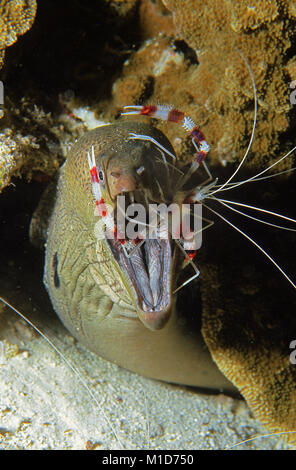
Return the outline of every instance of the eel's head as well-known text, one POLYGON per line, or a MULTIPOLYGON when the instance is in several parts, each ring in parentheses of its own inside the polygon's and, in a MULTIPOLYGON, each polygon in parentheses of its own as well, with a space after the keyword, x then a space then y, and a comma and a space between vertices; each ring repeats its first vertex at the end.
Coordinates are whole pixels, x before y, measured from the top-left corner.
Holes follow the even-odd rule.
MULTIPOLYGON (((182 175, 174 156, 174 151, 170 143, 160 131, 150 125, 131 121, 126 121, 116 125, 103 126, 87 133, 76 143, 71 151, 63 170, 63 183, 69 186, 72 197, 71 203, 92 228, 99 246, 97 253, 99 263, 104 263, 108 259, 110 273, 115 282, 124 286, 130 300, 130 308, 138 319, 149 329, 154 330, 162 328, 168 320, 172 311, 176 286, 177 275, 184 263, 184 252, 175 244, 172 225, 172 215, 169 211, 168 225, 159 225, 164 219, 157 218, 157 205, 162 204, 166 207, 172 204, 176 211, 185 199, 184 191, 178 190, 178 183, 182 175), (92 156, 98 176, 101 198, 104 205, 100 208, 96 203, 89 168, 88 156, 92 156)), ((106 285, 106 293, 111 292, 106 285)))

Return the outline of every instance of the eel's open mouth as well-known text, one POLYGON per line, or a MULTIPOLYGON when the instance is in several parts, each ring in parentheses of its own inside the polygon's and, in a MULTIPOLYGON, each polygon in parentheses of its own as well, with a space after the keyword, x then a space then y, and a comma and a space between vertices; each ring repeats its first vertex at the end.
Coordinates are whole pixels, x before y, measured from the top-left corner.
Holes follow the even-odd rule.
POLYGON ((116 239, 106 239, 116 260, 121 268, 127 275, 134 289, 137 305, 137 311, 139 318, 148 329, 155 330, 162 328, 169 318, 172 304, 172 245, 170 239, 148 239, 140 246, 135 248, 132 254, 128 255, 122 244, 116 239))

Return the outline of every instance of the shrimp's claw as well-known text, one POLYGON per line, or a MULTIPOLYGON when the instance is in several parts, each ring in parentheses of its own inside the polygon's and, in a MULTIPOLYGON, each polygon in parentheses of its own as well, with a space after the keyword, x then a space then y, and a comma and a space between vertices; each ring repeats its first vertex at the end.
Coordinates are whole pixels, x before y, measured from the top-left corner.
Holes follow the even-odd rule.
POLYGON ((123 109, 129 110, 126 112, 121 113, 121 115, 144 115, 154 117, 155 112, 156 112, 158 107, 153 105, 145 106, 133 105, 135 106, 124 106, 123 109))

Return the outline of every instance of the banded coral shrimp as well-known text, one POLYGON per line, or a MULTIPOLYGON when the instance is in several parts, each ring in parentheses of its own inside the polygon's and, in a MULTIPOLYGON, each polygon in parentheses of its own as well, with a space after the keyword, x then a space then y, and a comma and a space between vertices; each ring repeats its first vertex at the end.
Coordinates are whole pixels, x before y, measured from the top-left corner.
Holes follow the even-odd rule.
MULTIPOLYGON (((153 414, 151 408, 150 396, 147 405, 148 410, 149 408, 148 415, 148 416, 150 416, 149 422, 150 422, 149 428, 150 426, 150 434, 152 434, 153 430, 152 431, 153 426, 151 422, 151 415, 155 415, 155 411, 153 414)), ((169 389, 164 388, 163 390, 165 390, 169 395, 169 389)), ((194 426, 198 426, 198 423, 192 423, 191 426, 196 425, 194 426)), ((178 424, 180 427, 182 423, 179 422, 178 424)), ((75 399, 75 398, 73 398, 73 400, 76 404, 75 399)), ((81 366, 84 368, 85 366, 86 365, 81 366)), ((147 437, 148 436, 145 436, 145 440, 147 437)), ((170 397, 171 399, 172 401, 172 397, 170 397)), ((125 373, 123 372, 122 372, 123 374, 125 373)), ((124 422, 123 425, 124 427, 124 422)), ((184 436, 184 431, 183 434, 184 436)), ((128 375, 127 377, 129 377, 128 375)), ((119 396, 118 398, 120 398, 119 396)), ((80 351, 81 353, 81 350, 80 351)), ((85 360, 85 357, 84 358, 85 360)), ((93 361, 93 358, 92 359, 93 361)), ((77 401, 77 398, 76 399, 77 401)), ((171 401, 170 402, 171 404, 171 401)), ((183 406, 184 408, 184 405, 183 406)), ((146 417, 146 414, 145 415, 146 417)), ((226 420, 225 421, 226 423, 226 420)), ((27 424, 28 426, 28 423, 27 424)), ((187 424, 188 426, 188 423, 187 424)), ((155 431, 154 432, 155 434, 155 431)))

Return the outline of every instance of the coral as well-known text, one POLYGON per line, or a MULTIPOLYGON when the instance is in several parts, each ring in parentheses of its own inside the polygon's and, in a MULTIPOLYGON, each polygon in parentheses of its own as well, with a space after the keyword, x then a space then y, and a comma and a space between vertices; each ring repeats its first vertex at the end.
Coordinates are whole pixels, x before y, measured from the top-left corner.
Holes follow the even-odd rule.
POLYGON ((0 134, 0 192, 10 183, 12 178, 18 176, 25 175, 28 180, 32 178, 42 181, 47 181, 55 174, 68 150, 68 146, 73 139, 82 133, 84 129, 84 125, 79 123, 66 112, 62 113, 57 117, 45 112, 41 106, 37 106, 33 101, 27 98, 23 98, 15 105, 8 97, 6 100, 6 110, 5 117, 1 120, 2 128, 0 134))
MULTIPOLYGON (((226 274, 218 273, 212 266, 208 266, 208 270, 203 270, 203 309, 202 332, 214 360, 227 377, 235 384, 242 394, 256 417, 273 432, 288 432, 287 436, 283 436, 291 445, 296 445, 296 435, 290 431, 296 430, 296 417, 295 413, 296 399, 296 369, 289 359, 289 346, 291 339, 295 337, 296 331, 296 320, 289 310, 284 307, 274 308, 268 300, 260 301, 257 294, 251 290, 241 295, 241 301, 235 306, 233 299, 235 295, 237 281, 233 281, 231 296, 228 296, 227 287, 223 278, 226 274)), ((264 285, 267 289, 271 287, 270 280, 264 285)))
POLYGON ((151 0, 142 0, 140 4, 139 11, 139 16, 140 34, 143 39, 147 39, 156 36, 160 33, 165 34, 168 36, 174 35, 175 28, 174 27, 172 16, 168 10, 164 6, 161 2, 161 0, 156 0, 152 3, 151 0))
MULTIPOLYGON (((172 40, 159 33, 156 38, 147 40, 139 50, 125 63, 121 76, 113 85, 112 91, 113 99, 107 117, 112 117, 124 105, 147 102, 152 103, 172 104, 173 96, 173 104, 186 112, 202 124, 205 122, 205 110, 201 105, 197 110, 196 101, 199 102, 199 91, 189 85, 194 83, 197 70, 197 64, 191 62, 184 52, 175 45, 172 40)), ((186 137, 180 128, 173 125, 158 121, 157 125, 168 137, 174 143, 176 151, 181 152, 187 148, 186 142, 175 137, 186 137)), ((104 114, 104 109, 99 108, 99 112, 104 114)))
MULTIPOLYGON (((171 103, 189 113, 203 128, 212 149, 210 156, 213 162, 233 162, 241 159, 247 147, 253 124, 253 92, 252 81, 246 60, 252 69, 257 87, 259 109, 255 136, 250 157, 251 164, 260 167, 265 163, 267 158, 278 157, 280 137, 288 128, 291 123, 288 116, 289 106, 289 84, 287 80, 287 62, 292 59, 287 52, 290 47, 293 33, 294 17, 292 2, 287 7, 287 2, 263 0, 251 7, 247 1, 234 2, 227 0, 219 2, 188 0, 163 0, 164 4, 172 13, 176 31, 174 38, 164 38, 162 34, 147 42, 129 59, 120 78, 113 88, 114 105, 148 102, 164 102, 171 103), (155 62, 163 60, 165 55, 175 55, 181 56, 179 61, 167 61, 161 70, 156 72, 155 62), (190 58, 184 53, 184 47, 192 48, 190 58)), ((291 161, 285 161, 281 169, 291 166, 291 161)), ((163 28, 159 22, 159 32, 163 28)))
POLYGON ((30 29, 34 21, 37 8, 37 4, 36 0, 3 0, 0 4, 0 29, 1 33, 0 38, 0 68, 2 67, 5 53, 5 48, 14 44, 17 40, 18 36, 22 35, 30 29))

